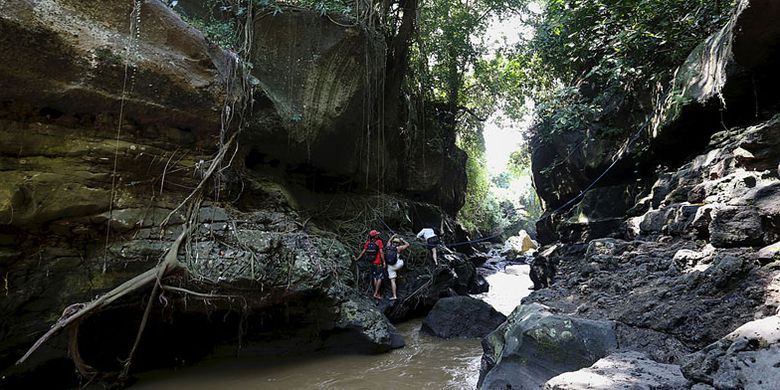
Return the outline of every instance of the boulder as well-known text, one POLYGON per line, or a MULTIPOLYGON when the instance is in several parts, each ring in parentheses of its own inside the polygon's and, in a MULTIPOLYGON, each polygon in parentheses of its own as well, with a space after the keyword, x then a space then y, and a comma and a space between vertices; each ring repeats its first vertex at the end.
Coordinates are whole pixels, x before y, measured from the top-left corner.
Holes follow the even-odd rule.
POLYGON ((599 360, 590 367, 576 371, 562 374, 548 381, 544 386, 544 390, 615 390, 619 389, 632 390, 674 390, 686 388, 688 383, 681 371, 679 366, 659 363, 649 359, 645 354, 632 351, 612 354, 599 360))
POLYGON ((750 322, 740 327, 720 340, 693 354, 687 356, 683 362, 682 369, 687 378, 713 387, 718 390, 733 389, 776 389, 780 379, 780 369, 776 366, 780 360, 780 316, 771 316, 766 318, 750 322))
POLYGON ((759 261, 763 264, 769 263, 776 260, 780 260, 780 242, 777 242, 773 244, 760 249, 757 254, 759 261))
POLYGON ((507 318, 488 304, 480 300, 468 296, 446 297, 439 300, 423 321, 421 330, 438 337, 445 338, 482 338, 494 330, 507 318))
POLYGON ((485 338, 482 343, 484 351, 480 370, 479 389, 503 389, 510 388, 541 389, 544 383, 558 374, 588 367, 617 349, 617 341, 614 322, 608 321, 598 321, 551 313, 546 306, 538 304, 520 305, 500 327, 485 338))
POLYGON ((743 206, 726 206, 715 210, 712 216, 712 220, 709 225, 710 240, 713 246, 720 247, 755 246, 763 244, 763 232, 761 218, 758 212, 755 208, 743 206))
POLYGON ((539 247, 525 230, 521 230, 518 234, 507 239, 502 249, 501 254, 511 260, 522 256, 528 252, 536 249, 539 247))
MULTIPOLYGON (((393 323, 419 317, 425 315, 443 298, 469 294, 477 294, 487 291, 489 285, 483 276, 477 273, 475 266, 464 255, 456 253, 439 253, 440 264, 436 267, 432 263, 407 265, 400 271, 397 281, 397 292, 398 300, 393 301, 383 300, 378 307, 393 323)), ((368 285, 368 265, 362 262, 358 264, 364 277, 361 283, 368 285)), ((408 256, 430 256, 427 251, 414 246, 410 251, 421 250, 416 254, 408 256)), ((383 283, 387 298, 389 296, 389 283, 383 283)))

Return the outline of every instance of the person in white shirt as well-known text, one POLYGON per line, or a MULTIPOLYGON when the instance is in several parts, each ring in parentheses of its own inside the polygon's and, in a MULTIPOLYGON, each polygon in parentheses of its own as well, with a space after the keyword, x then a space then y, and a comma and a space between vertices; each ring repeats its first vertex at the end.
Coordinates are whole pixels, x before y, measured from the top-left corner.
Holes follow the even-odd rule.
POLYGON ((426 241, 426 248, 430 249, 432 254, 433 259, 435 264, 438 265, 437 254, 437 249, 441 244, 440 238, 436 235, 434 230, 431 228, 424 228, 417 234, 416 238, 422 239, 426 241))

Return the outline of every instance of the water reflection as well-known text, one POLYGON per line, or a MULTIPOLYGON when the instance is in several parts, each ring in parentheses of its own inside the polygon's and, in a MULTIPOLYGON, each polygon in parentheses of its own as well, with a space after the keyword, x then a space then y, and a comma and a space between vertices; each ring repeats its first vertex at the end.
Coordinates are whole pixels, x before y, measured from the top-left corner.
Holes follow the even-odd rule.
MULTIPOLYGON (((143 374, 134 389, 312 389, 474 389, 476 385, 482 351, 480 340, 474 339, 443 340, 420 333, 420 319, 397 325, 407 343, 406 347, 386 354, 376 355, 360 355, 325 353, 311 353, 299 356, 245 357, 238 359, 214 359, 174 371, 164 370, 143 374)), ((525 295, 529 293, 528 265, 508 265, 504 272, 484 273, 491 286, 490 292, 474 296, 489 303, 502 313, 509 314, 525 295)))
POLYGON ((134 389, 211 389, 215 388, 252 389, 355 389, 378 388, 460 389, 475 387, 482 352, 479 340, 442 340, 419 332, 420 321, 411 321, 397 326, 407 341, 407 347, 385 354, 377 355, 361 355, 316 353, 303 356, 263 357, 213 360, 175 371, 163 370, 142 375, 134 389))

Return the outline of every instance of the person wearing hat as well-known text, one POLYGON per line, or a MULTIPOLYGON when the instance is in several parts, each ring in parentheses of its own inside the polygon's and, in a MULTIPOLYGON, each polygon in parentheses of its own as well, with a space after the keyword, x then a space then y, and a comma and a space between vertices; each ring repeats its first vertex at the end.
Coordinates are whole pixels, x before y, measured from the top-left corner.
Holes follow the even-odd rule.
POLYGON ((382 241, 379 237, 380 233, 376 230, 371 230, 369 233, 369 237, 363 246, 363 250, 357 259, 364 258, 371 262, 371 277, 374 290, 373 297, 378 300, 382 299, 380 290, 385 270, 385 263, 384 246, 382 241))

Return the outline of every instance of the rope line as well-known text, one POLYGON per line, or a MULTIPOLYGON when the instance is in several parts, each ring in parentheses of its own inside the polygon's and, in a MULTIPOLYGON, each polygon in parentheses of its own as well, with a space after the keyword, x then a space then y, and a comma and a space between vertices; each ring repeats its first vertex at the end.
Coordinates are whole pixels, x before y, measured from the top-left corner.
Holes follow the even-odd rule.
POLYGON ((120 103, 115 140, 115 146, 112 173, 111 177, 112 179, 109 203, 108 221, 106 223, 106 236, 103 256, 102 273, 106 274, 108 259, 108 249, 110 241, 110 236, 114 207, 114 201, 116 193, 118 158, 120 146, 122 125, 128 92, 128 78, 130 79, 129 94, 134 90, 137 67, 136 63, 130 65, 130 61, 137 60, 132 57, 133 53, 138 51, 140 36, 141 10, 142 4, 141 0, 135 0, 130 14, 129 35, 129 39, 126 51, 127 55, 124 66, 123 73, 122 92, 120 98, 120 103))
POLYGON ((644 124, 636 131, 628 141, 616 154, 612 163, 584 189, 580 191, 580 193, 575 196, 561 206, 557 208, 550 213, 551 216, 556 214, 572 205, 576 201, 580 199, 602 179, 609 173, 614 166, 618 163, 633 144, 638 138, 641 133, 646 130, 650 120, 646 120, 644 124))
MULTIPOLYGON (((452 243, 443 243, 441 244, 447 247, 453 247, 471 244, 490 240, 500 236, 504 233, 500 232, 489 236, 484 236, 478 239, 452 243)), ((393 235, 397 235, 403 238, 410 238, 403 235, 399 234, 395 231, 383 220, 379 214, 375 211, 377 220, 393 235)), ((409 242, 410 245, 425 246, 427 245, 423 244, 410 239, 409 242)))

